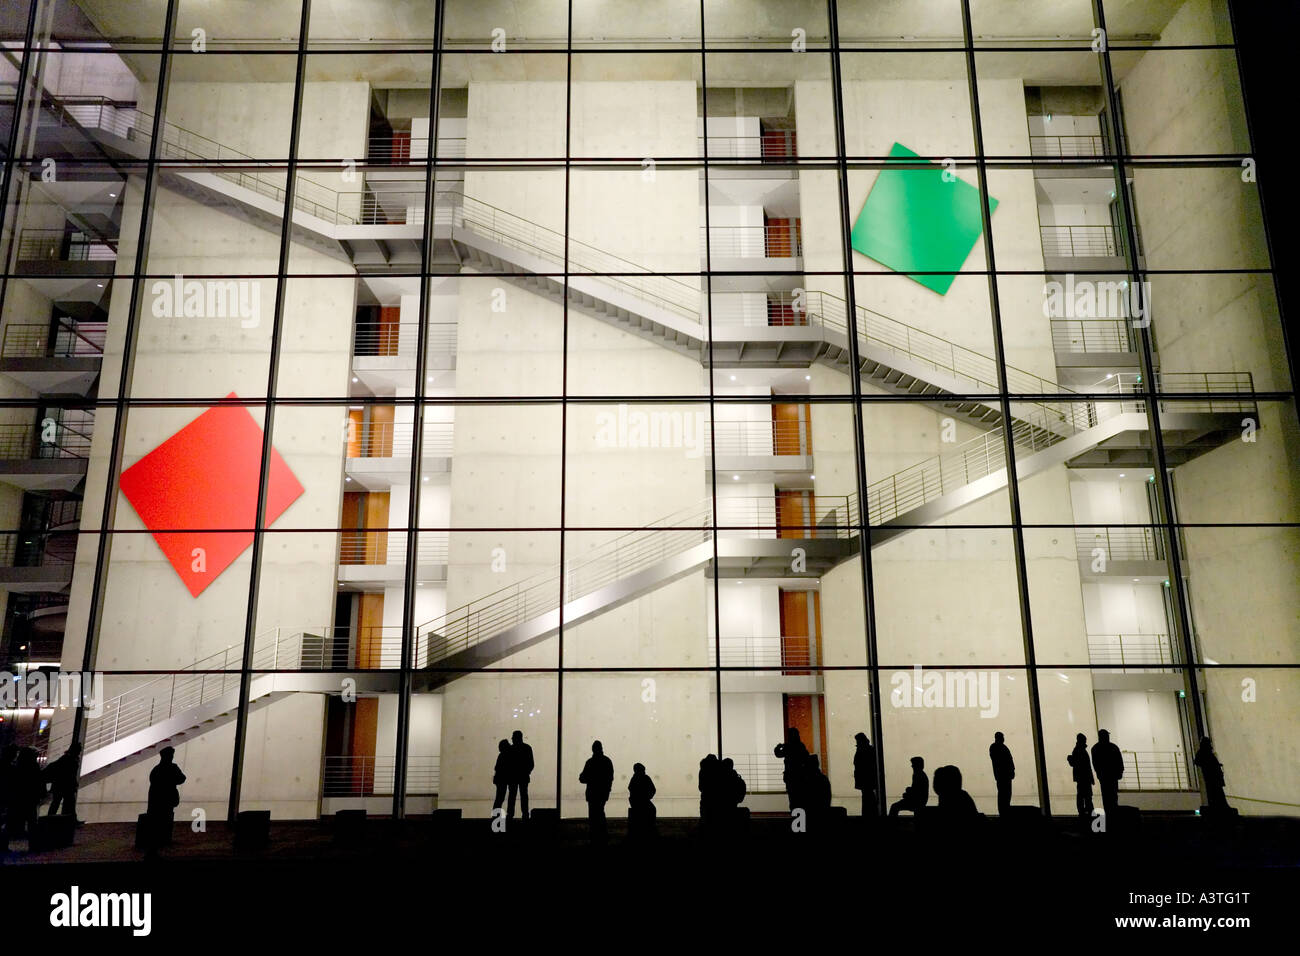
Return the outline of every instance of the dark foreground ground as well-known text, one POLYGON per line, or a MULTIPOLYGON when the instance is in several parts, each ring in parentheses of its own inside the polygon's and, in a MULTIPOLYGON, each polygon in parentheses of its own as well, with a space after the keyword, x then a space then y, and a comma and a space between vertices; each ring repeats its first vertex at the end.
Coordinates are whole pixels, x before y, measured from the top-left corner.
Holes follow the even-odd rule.
POLYGON ((1012 827, 990 818, 975 833, 936 831, 908 819, 873 823, 852 817, 828 832, 793 834, 785 817, 755 818, 740 835, 710 839, 693 819, 662 819, 655 839, 629 842, 623 821, 610 821, 606 844, 592 845, 583 819, 493 834, 486 820, 368 819, 359 831, 339 833, 333 821, 275 823, 265 848, 236 850, 227 824, 213 823, 201 834, 178 822, 174 844, 151 860, 134 848, 134 825, 104 824, 81 827, 71 848, 35 854, 10 853, 0 871, 0 895, 9 926, 55 942, 72 934, 135 946, 149 942, 201 947, 324 941, 360 948, 456 944, 494 946, 520 937, 589 949, 584 934, 600 928, 598 948, 695 946, 709 940, 769 944, 802 937, 808 946, 898 943, 901 950, 946 941, 1030 942, 1024 931, 1046 933, 1037 939, 1073 945, 1130 933, 1221 947, 1260 933, 1282 942, 1300 927, 1300 819, 1254 817, 1219 825, 1194 816, 1147 814, 1129 832, 1093 834, 1062 818, 1012 827), (134 939, 128 929, 51 929, 51 896, 75 886, 82 892, 151 892, 151 940, 134 939), (1117 928, 1116 917, 1249 918, 1249 926, 1117 928), (1172 898, 1162 905, 1135 900, 1132 893, 1172 898))

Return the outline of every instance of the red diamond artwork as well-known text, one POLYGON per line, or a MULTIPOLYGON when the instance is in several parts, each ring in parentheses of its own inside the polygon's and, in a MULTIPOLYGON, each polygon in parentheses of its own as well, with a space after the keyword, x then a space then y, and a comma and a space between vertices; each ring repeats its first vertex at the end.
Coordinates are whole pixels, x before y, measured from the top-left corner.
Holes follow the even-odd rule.
MULTIPOLYGON (((191 594, 196 597, 253 543, 254 533, 254 528, 264 431, 244 406, 222 406, 210 408, 122 473, 119 486, 191 594), (173 532, 164 529, 188 529, 173 532)), ((267 485, 266 526, 270 526, 305 490, 278 453, 272 447, 267 485)), ((232 391, 226 399, 238 398, 232 391)))

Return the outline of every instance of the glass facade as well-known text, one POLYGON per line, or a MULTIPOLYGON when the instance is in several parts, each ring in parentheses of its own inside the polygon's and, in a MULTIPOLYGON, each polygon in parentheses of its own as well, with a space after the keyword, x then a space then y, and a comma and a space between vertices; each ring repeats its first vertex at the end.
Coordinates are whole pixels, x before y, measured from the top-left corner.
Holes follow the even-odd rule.
POLYGON ((700 758, 732 756, 756 812, 788 808, 776 745, 795 727, 829 776, 835 802, 855 809, 854 734, 876 743, 884 806, 902 794, 912 757, 958 766, 980 810, 997 810, 988 746, 1001 731, 1017 760, 1016 801, 1074 813, 1068 752, 1104 727, 1124 753, 1126 803, 1189 810, 1204 802, 1193 752, 1211 735, 1242 813, 1293 813, 1300 780, 1285 737, 1300 711, 1300 429, 1226 3, 878 2, 303 0, 245 2, 33 0, 3 12, 0 342, 0 662, 19 688, 93 673, 94 707, 50 696, 6 703, 0 740, 53 756, 83 742, 78 813, 88 821, 133 820, 144 807, 149 767, 167 742, 187 775, 178 813, 268 809, 276 819, 314 818, 346 807, 411 816, 446 807, 489 816, 498 743, 519 729, 534 751, 530 806, 585 814, 580 771, 596 739, 614 762, 614 816, 636 761, 655 779, 660 816, 695 816, 700 758))

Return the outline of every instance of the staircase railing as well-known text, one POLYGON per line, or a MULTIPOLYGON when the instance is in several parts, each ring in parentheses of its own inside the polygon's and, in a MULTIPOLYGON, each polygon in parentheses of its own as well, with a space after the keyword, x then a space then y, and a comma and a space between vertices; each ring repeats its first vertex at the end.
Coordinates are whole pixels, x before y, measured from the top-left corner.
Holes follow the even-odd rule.
POLYGON ((599 281, 630 291, 638 297, 655 303, 694 322, 700 322, 700 289, 674 278, 655 274, 643 266, 572 238, 549 228, 466 195, 457 188, 439 191, 446 199, 439 202, 436 220, 465 228, 505 245, 539 255, 553 264, 556 272, 563 272, 567 254, 568 271, 571 275, 589 273, 599 276, 599 281))

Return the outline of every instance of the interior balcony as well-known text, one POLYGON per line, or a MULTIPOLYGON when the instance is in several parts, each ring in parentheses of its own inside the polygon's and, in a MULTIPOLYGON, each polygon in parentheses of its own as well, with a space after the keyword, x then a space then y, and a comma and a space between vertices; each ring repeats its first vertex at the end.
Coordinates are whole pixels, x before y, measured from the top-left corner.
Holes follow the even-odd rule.
POLYGON ((1175 669, 1182 656, 1176 653, 1169 633, 1153 634, 1089 634, 1088 639, 1089 658, 1092 665, 1092 679, 1094 690, 1127 690, 1180 692, 1185 686, 1183 676, 1175 669))
POLYGON ((93 411, 84 411, 66 421, 58 421, 48 418, 38 424, 0 424, 0 480, 28 491, 74 491, 85 479, 93 434, 93 411))
POLYGON ((822 676, 814 670, 820 663, 808 637, 770 636, 723 637, 716 642, 710 637, 707 661, 710 666, 721 666, 721 689, 723 693, 780 693, 798 695, 818 695, 824 692, 822 676))
POLYGON ((9 592, 30 594, 63 592, 71 585, 78 531, 73 528, 60 530, 0 532, 0 586, 9 592))
MULTIPOLYGON (((338 574, 340 588, 357 591, 381 591, 389 587, 402 585, 405 581, 407 534, 406 530, 396 531, 345 530, 341 533, 338 574)), ((422 531, 417 534, 417 578, 423 582, 445 581, 447 573, 449 533, 445 532, 422 531)))
MULTIPOLYGON (((395 486, 410 485, 413 448, 413 428, 410 423, 394 422, 369 422, 355 426, 349 430, 345 468, 346 483, 349 491, 389 491, 395 486)), ((450 473, 453 446, 454 426, 453 422, 426 422, 424 427, 420 471, 423 477, 450 473)))
MULTIPOLYGON (((406 323, 358 325, 354 333, 352 368, 354 383, 373 395, 390 396, 402 393, 414 394, 416 376, 418 369, 418 323, 406 323)), ((457 325, 453 322, 428 322, 426 330, 426 370, 431 373, 454 370, 456 366, 457 325)))
POLYGON ((87 397, 96 388, 101 367, 107 324, 103 321, 87 322, 61 316, 52 322, 10 322, 5 325, 0 346, 0 372, 42 396, 68 396, 87 397))
POLYGON ((809 426, 806 420, 761 420, 757 421, 714 421, 706 433, 713 441, 709 446, 707 436, 705 447, 710 447, 713 453, 708 462, 708 471, 716 469, 721 481, 772 482, 786 483, 792 480, 807 479, 813 470, 809 426))

